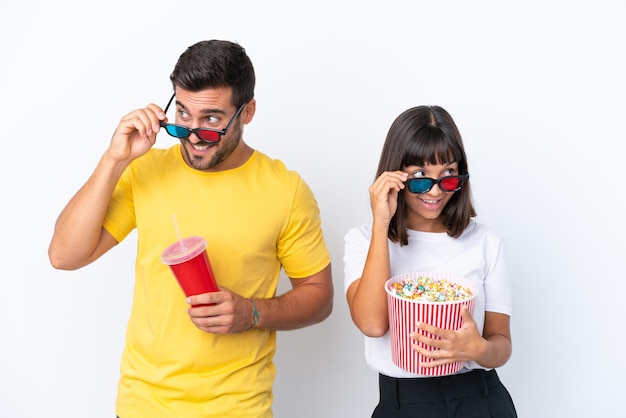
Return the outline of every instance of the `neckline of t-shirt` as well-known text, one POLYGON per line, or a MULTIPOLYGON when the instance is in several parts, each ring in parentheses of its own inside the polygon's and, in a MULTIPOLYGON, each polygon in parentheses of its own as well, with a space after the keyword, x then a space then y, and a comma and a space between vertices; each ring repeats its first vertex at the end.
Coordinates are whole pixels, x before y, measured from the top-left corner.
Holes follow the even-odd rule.
POLYGON ((182 154, 182 144, 176 144, 180 147, 177 150, 177 156, 181 165, 186 169, 194 173, 206 176, 217 176, 235 172, 239 170, 243 169, 247 166, 258 157, 258 153, 256 149, 253 149, 253 151, 249 158, 242 164, 240 166, 225 170, 217 171, 206 171, 198 170, 194 168, 189 166, 185 161, 182 154))
MULTIPOLYGON (((427 240, 445 240, 451 238, 447 232, 432 232, 420 231, 409 229, 407 229, 407 233, 409 238, 413 238, 427 240)), ((475 226, 475 220, 473 217, 466 228, 466 230, 474 226, 475 226)))

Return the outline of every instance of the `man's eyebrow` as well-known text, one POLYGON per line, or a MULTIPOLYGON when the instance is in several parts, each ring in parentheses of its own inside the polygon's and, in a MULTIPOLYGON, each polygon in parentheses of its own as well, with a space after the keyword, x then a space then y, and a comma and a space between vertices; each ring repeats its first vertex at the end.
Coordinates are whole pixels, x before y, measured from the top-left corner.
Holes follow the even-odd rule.
POLYGON ((217 114, 224 115, 227 113, 222 109, 213 109, 209 108, 207 109, 203 109, 199 112, 202 114, 217 114))
MULTIPOLYGON (((223 109, 219 109, 207 108, 200 111, 201 114, 218 114, 225 115, 226 113, 223 109)), ((181 109, 186 111, 188 110, 185 105, 183 105, 180 101, 176 100, 176 105, 181 109)))

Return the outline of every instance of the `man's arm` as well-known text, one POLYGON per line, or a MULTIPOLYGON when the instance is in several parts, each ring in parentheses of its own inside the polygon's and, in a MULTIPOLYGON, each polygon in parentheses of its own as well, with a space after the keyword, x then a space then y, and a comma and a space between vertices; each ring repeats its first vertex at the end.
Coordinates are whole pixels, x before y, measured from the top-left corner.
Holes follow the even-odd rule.
POLYGON ((99 162, 95 170, 83 187, 76 193, 63 210, 57 220, 48 253, 52 266, 58 269, 73 270, 84 266, 95 260, 115 245, 117 241, 102 227, 105 214, 114 189, 123 172, 133 160, 145 154, 154 144, 160 127, 159 122, 166 117, 160 107, 150 104, 147 108, 135 110, 122 118, 111 140, 111 144, 99 162))
POLYGON ((272 299, 255 299, 258 316, 257 328, 276 330, 287 330, 296 329, 321 322, 331 314, 333 306, 333 289, 331 265, 329 264, 325 269, 311 276, 299 279, 291 279, 292 289, 284 294, 272 299))
POLYGON ((100 161, 94 172, 82 188, 76 193, 63 210, 57 220, 48 252, 51 264, 55 269, 72 270, 80 268, 92 262, 114 246, 117 242, 102 226, 107 207, 114 188, 125 167, 118 164, 105 154, 100 161))
POLYGON ((300 328, 323 321, 331 314, 333 305, 333 289, 331 265, 329 264, 323 270, 309 277, 296 279, 291 279, 292 289, 280 296, 269 299, 254 299, 254 304, 249 300, 224 288, 219 291, 192 296, 186 300, 191 305, 210 305, 206 306, 189 307, 188 312, 193 323, 200 329, 206 332, 221 334, 244 332, 254 327, 262 329, 275 330, 290 330, 300 328), (254 324, 254 313, 256 305, 257 321, 254 324))

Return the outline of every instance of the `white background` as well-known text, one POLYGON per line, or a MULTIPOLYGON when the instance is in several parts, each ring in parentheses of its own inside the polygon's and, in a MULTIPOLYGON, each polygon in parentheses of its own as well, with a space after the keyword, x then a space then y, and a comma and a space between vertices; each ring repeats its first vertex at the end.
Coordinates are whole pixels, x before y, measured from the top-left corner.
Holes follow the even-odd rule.
MULTIPOLYGON (((168 77, 180 53, 198 40, 218 38, 241 42, 257 69, 257 115, 243 135, 250 144, 300 172, 318 197, 331 256, 336 289, 334 314, 322 324, 279 335, 274 413, 277 418, 368 417, 377 401, 377 375, 365 365, 361 336, 349 318, 343 290, 343 237, 348 228, 371 220, 367 188, 373 179, 385 134, 397 114, 419 104, 440 104, 453 115, 465 139, 478 218, 504 235, 514 292, 513 356, 498 372, 513 396, 520 417, 625 417, 624 298, 626 294, 624 256, 624 159, 626 2, 618 1, 312 1, 52 1, 0 1, 0 81, 2 221, 0 300, 0 417, 113 418, 119 364, 133 285, 134 235, 92 265, 75 272, 54 271, 47 260, 47 248, 58 213, 93 170, 121 116, 152 101, 164 106, 172 90, 168 77)), ((175 141, 161 132, 156 146, 169 147, 175 141)))

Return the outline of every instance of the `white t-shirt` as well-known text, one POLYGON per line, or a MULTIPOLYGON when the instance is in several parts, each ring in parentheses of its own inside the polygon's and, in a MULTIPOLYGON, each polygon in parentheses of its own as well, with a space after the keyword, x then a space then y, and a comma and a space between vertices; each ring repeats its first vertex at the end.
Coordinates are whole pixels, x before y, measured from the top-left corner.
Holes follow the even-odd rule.
MULTIPOLYGON (((460 237, 455 239, 444 233, 431 233, 408 230, 409 244, 405 246, 389 241, 391 275, 414 272, 439 272, 459 275, 473 280, 483 285, 476 299, 473 317, 481 334, 483 329, 485 311, 495 312, 510 315, 512 310, 512 299, 509 278, 506 271, 502 239, 494 231, 472 219, 469 225, 460 237)), ((344 284, 346 292, 351 284, 362 276, 371 238, 371 225, 362 225, 349 230, 345 237, 344 270, 344 284)), ((384 336, 377 338, 365 337, 365 357, 369 366, 378 372, 391 377, 424 377, 400 369, 392 362, 390 336, 389 332, 384 336)), ((466 369, 483 368, 475 362, 467 362, 466 369)), ((464 369, 459 372, 468 371, 464 369)))

